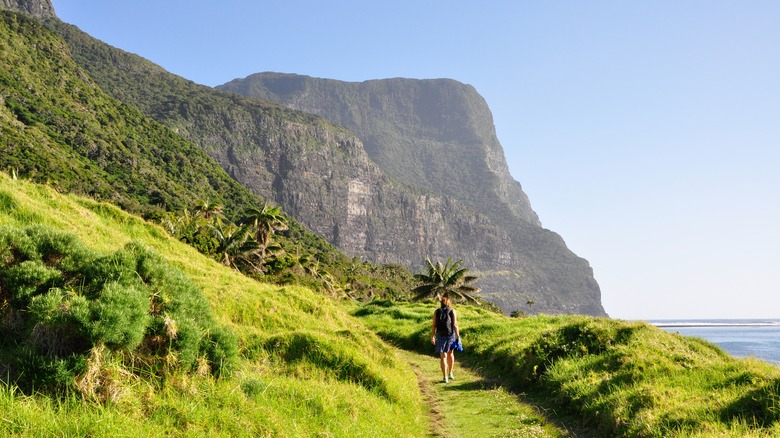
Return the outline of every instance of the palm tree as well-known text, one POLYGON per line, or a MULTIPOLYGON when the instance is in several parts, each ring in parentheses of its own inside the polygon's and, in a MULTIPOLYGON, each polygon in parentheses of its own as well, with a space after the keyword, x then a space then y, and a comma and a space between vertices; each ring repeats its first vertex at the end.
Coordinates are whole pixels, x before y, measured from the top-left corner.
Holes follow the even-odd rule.
POLYGON ((434 264, 429 258, 426 258, 427 270, 425 273, 415 275, 414 278, 422 284, 411 291, 416 294, 417 300, 433 297, 437 299, 445 295, 454 295, 463 300, 469 299, 477 303, 477 299, 470 295, 480 292, 476 286, 469 285, 478 278, 466 275, 468 270, 462 267, 462 261, 453 262, 449 257, 444 265, 438 261, 434 264))
POLYGON ((200 200, 196 202, 194 209, 196 216, 200 216, 204 218, 208 221, 222 213, 223 209, 222 205, 218 204, 217 202, 213 202, 206 200, 200 200))
POLYGON ((256 242, 248 239, 251 228, 246 225, 239 227, 231 224, 226 227, 216 226, 209 227, 218 243, 216 251, 218 260, 225 265, 238 269, 240 263, 246 264, 256 270, 256 266, 252 261, 252 257, 260 249, 256 242))
POLYGON ((260 246, 260 256, 263 260, 271 243, 273 234, 277 231, 288 230, 286 219, 282 213, 280 207, 271 207, 265 203, 261 209, 255 208, 250 208, 245 211, 244 215, 245 217, 243 222, 251 225, 255 233, 255 240, 260 246))

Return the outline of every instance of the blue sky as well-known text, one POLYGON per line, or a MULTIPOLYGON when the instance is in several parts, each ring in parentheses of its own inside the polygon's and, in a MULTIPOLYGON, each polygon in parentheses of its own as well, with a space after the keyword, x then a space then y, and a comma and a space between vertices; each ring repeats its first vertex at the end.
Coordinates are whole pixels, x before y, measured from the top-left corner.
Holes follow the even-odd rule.
POLYGON ((589 260, 601 288, 604 307, 612 317, 628 319, 692 318, 780 318, 780 25, 780 1, 537 2, 525 1, 464 2, 415 1, 375 2, 357 1, 299 2, 227 0, 221 2, 53 0, 59 18, 116 47, 140 55, 187 79, 212 86, 265 70, 352 81, 395 77, 450 78, 473 85, 489 104, 513 177, 522 184, 544 226, 560 234, 575 253, 589 260))

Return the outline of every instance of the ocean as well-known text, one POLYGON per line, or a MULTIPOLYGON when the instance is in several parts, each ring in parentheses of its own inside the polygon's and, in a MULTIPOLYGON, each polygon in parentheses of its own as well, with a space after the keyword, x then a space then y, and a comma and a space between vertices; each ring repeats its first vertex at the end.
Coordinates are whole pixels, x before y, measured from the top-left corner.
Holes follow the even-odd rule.
POLYGON ((725 351, 735 357, 754 357, 775 364, 780 364, 780 319, 745 319, 741 320, 719 319, 711 320, 651 320, 647 322, 670 332, 676 332, 682 335, 702 338, 719 346, 725 351))

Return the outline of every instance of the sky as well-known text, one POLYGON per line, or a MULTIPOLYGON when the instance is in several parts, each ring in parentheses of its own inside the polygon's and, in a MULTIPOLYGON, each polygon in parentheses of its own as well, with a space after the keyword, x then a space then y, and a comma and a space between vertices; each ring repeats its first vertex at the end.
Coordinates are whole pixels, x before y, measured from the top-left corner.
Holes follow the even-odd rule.
POLYGON ((779 1, 524 1, 397 0, 392 2, 348 1, 160 1, 52 0, 58 16, 108 44, 139 55, 199 84, 214 86, 258 72, 271 71, 350 81, 389 78, 451 78, 474 86, 488 104, 513 177, 521 183, 544 227, 561 235, 570 249, 590 262, 601 288, 604 308, 613 319, 780 318, 780 25, 779 1))

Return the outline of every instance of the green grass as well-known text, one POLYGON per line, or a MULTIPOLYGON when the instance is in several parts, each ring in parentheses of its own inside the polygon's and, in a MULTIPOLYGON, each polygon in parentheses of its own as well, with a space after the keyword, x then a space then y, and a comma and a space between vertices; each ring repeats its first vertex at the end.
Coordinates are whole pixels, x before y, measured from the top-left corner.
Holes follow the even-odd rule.
MULTIPOLYGON (((544 404, 554 406, 564 415, 575 415, 581 423, 603 436, 777 436, 780 432, 780 368, 758 360, 732 358, 717 347, 702 340, 669 333, 645 323, 576 316, 542 316, 520 319, 508 318, 470 307, 459 307, 458 314, 467 357, 487 374, 509 383, 515 390, 532 393, 544 404)), ((382 303, 357 308, 352 312, 383 337, 407 349, 426 351, 434 305, 413 304, 389 306, 382 303)))
MULTIPOLYGON (((230 377, 219 378, 195 373, 172 373, 160 383, 110 367, 118 395, 109 403, 89 402, 75 393, 61 397, 39 392, 25 393, 12 386, 0 384, 0 435, 27 436, 53 435, 138 436, 421 436, 427 432, 428 420, 412 369, 356 319, 347 314, 341 304, 303 287, 280 287, 256 282, 203 256, 191 248, 167 236, 164 231, 110 205, 56 192, 51 188, 0 175, 0 227, 22 228, 35 225, 69 233, 91 250, 107 256, 131 242, 137 242, 178 269, 205 295, 217 323, 237 334, 240 355, 230 377)), ((0 351, 0 370, 4 366, 0 351)))

